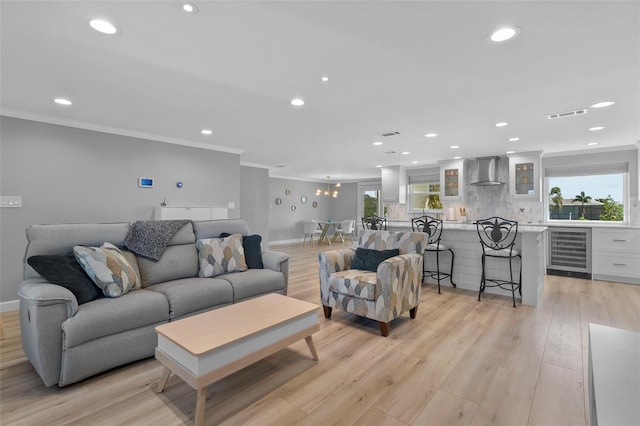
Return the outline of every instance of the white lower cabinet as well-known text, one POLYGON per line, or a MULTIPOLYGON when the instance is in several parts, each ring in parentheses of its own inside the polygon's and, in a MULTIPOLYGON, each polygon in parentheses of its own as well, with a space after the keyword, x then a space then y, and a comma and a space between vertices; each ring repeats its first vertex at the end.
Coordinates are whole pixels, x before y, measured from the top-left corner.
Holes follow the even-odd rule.
POLYGON ((592 232, 592 275, 593 279, 624 282, 640 284, 640 229, 631 228, 619 229, 594 228, 592 232))

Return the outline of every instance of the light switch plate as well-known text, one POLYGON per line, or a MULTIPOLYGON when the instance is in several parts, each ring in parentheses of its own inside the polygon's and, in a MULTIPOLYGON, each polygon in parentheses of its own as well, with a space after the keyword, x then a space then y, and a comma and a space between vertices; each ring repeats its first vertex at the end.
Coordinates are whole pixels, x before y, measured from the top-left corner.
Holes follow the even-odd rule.
POLYGON ((5 208, 18 208, 22 207, 22 197, 20 196, 1 196, 0 199, 0 207, 5 208))

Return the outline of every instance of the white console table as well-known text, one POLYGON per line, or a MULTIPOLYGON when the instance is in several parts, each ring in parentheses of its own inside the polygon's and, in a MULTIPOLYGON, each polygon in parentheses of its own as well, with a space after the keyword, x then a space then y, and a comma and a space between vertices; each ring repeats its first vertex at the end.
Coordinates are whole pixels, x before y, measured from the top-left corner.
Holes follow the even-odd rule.
POLYGON ((589 400, 591 416, 591 426, 603 425, 608 426, 640 425, 640 333, 596 324, 589 324, 589 400))
POLYGON ((154 213, 155 220, 169 220, 180 219, 201 220, 224 219, 228 219, 228 209, 224 207, 206 206, 200 207, 178 206, 173 206, 169 207, 156 207, 154 213))

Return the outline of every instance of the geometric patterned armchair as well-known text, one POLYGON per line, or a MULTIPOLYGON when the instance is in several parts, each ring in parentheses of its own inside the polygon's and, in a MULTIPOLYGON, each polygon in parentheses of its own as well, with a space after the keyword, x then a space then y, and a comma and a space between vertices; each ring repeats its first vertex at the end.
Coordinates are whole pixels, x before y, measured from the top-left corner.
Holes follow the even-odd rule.
POLYGON ((418 232, 399 232, 364 230, 358 239, 358 247, 377 250, 399 249, 400 255, 392 257, 379 264, 376 272, 351 269, 351 263, 355 257, 355 248, 347 248, 330 251, 319 254, 319 275, 321 291, 321 300, 326 318, 330 318, 333 307, 334 308, 378 321, 382 336, 388 336, 390 328, 390 321, 409 311, 411 319, 415 317, 420 300, 423 264, 423 255, 427 242, 427 234, 418 232))

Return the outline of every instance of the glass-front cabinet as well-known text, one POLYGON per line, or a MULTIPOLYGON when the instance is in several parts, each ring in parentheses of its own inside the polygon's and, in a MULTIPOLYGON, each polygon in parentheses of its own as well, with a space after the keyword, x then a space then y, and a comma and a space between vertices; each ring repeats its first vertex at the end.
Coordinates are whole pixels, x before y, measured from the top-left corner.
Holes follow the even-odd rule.
POLYGON ((455 160, 457 161, 443 162, 440 163, 440 180, 441 198, 443 201, 450 200, 463 200, 464 164, 463 160, 455 160))
POLYGON ((523 198, 541 200, 541 181, 540 176, 541 154, 540 150, 535 152, 528 152, 509 155, 509 192, 516 198, 523 198))

